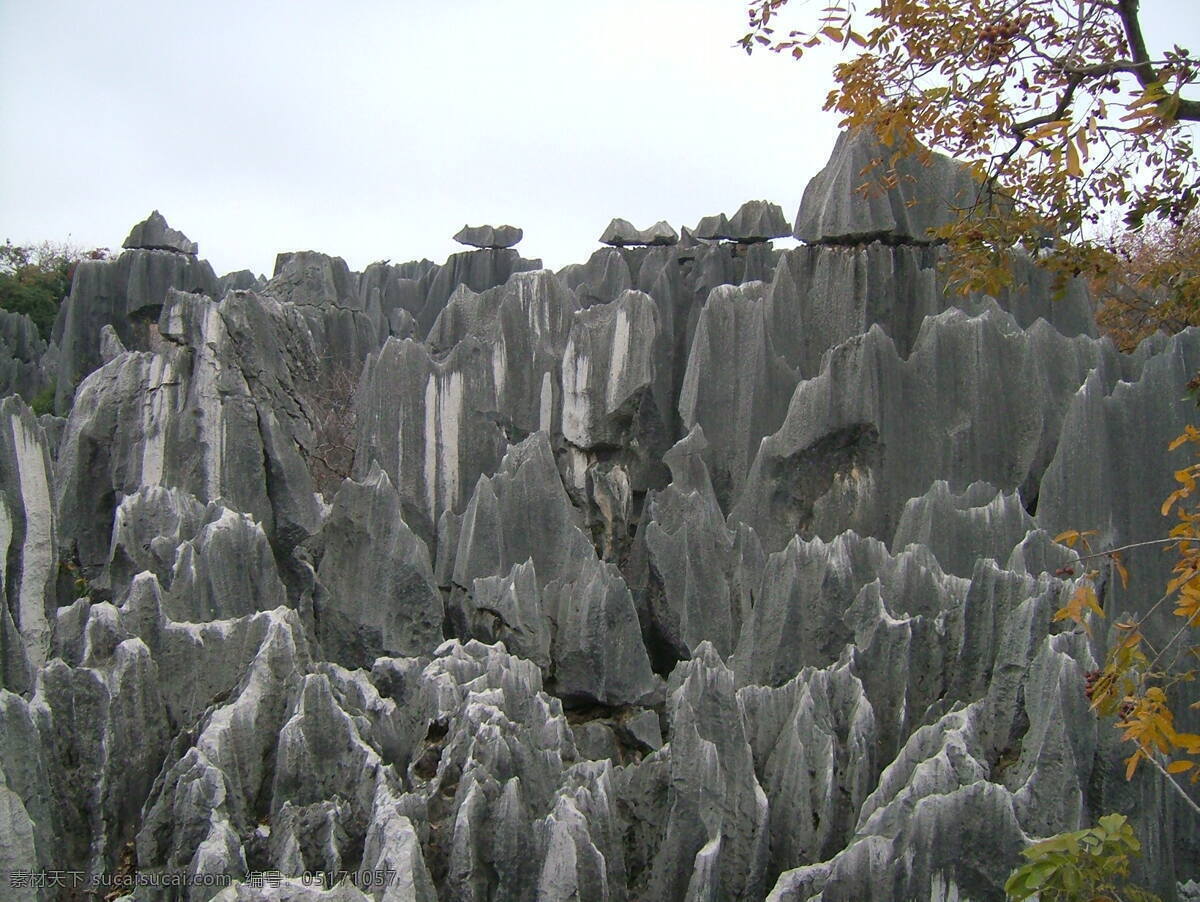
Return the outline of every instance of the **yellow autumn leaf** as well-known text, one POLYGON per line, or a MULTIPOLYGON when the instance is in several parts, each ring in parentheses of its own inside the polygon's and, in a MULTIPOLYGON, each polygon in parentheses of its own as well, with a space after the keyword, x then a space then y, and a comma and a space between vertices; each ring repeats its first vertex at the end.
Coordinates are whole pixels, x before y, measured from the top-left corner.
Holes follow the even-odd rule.
POLYGON ((1133 777, 1142 754, 1139 748, 1126 762, 1127 766, 1125 776, 1125 778, 1128 782, 1133 777))
POLYGON ((1193 562, 1189 562, 1188 566, 1179 566, 1173 571, 1180 574, 1169 581, 1166 587, 1166 591, 1168 595, 1172 594, 1193 583, 1200 575, 1197 571, 1193 562))
POLYGON ((1090 637, 1091 631, 1085 619, 1085 612, 1090 610, 1101 617, 1105 616, 1103 610, 1099 604, 1094 588, 1089 583, 1081 583, 1075 588, 1069 601, 1053 615, 1053 621, 1058 622, 1069 619, 1082 627, 1090 637))
POLYGON ((1185 426, 1185 431, 1175 438, 1168 446, 1168 451, 1173 451, 1177 449, 1182 445, 1190 441, 1195 441, 1200 438, 1200 431, 1191 425, 1185 426))
POLYGON ((1178 489, 1171 493, 1164 501, 1161 508, 1161 516, 1168 516, 1171 510, 1177 502, 1183 498, 1187 497, 1187 492, 1183 489, 1178 489))
POLYGON ((1083 161, 1087 161, 1089 157, 1087 134, 1086 135, 1087 127, 1082 125, 1076 132, 1075 143, 1081 156, 1083 161))
POLYGON ((1185 619, 1188 626, 1193 627, 1200 626, 1200 598, 1193 594, 1187 594, 1181 596, 1175 609, 1174 614, 1185 619))
POLYGON ((1066 148, 1066 170, 1068 175, 1077 178, 1082 177, 1083 173, 1081 164, 1079 151, 1074 143, 1067 143, 1066 148))
POLYGON ((1129 574, 1128 570, 1121 561, 1119 554, 1114 552, 1110 556, 1120 578, 1123 589, 1128 589, 1129 578, 1129 574))
POLYGON ((1191 769, 1195 763, 1189 760, 1181 759, 1170 763, 1166 768, 1168 773, 1173 774, 1184 773, 1191 769))
POLYGON ((1055 537, 1053 542, 1061 543, 1073 548, 1080 537, 1080 533, 1076 530, 1066 530, 1055 537))
POLYGON ((1175 745, 1183 749, 1190 754, 1200 754, 1200 735, 1192 733, 1175 733, 1173 738, 1175 745))

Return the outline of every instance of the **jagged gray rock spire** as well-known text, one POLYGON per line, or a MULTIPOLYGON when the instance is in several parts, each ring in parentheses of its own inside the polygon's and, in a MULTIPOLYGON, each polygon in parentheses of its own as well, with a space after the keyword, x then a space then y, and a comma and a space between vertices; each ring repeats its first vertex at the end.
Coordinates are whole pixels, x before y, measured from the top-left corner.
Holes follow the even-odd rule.
POLYGON ((147 219, 135 225, 121 247, 128 249, 169 250, 194 256, 198 254, 199 246, 180 231, 171 228, 162 214, 155 209, 147 219))
POLYGON ((508 225, 495 226, 487 225, 473 227, 466 225, 453 237, 456 242, 469 246, 484 249, 512 248, 523 239, 523 229, 508 225))
POLYGON ((17 396, 11 396, 0 402, 0 686, 19 692, 32 690, 36 672, 50 656, 55 600, 57 534, 53 496, 53 470, 45 432, 29 408, 17 396))
POLYGON ((231 511, 250 515, 277 551, 291 548, 318 530, 322 515, 302 453, 312 442, 311 415, 297 386, 311 379, 316 356, 311 333, 296 308, 248 293, 232 293, 219 303, 196 293, 170 292, 157 328, 166 341, 160 351, 122 353, 87 377, 81 385, 58 451, 55 488, 60 540, 88 579, 101 578, 110 558, 114 520, 120 502, 147 486, 174 488, 196 497, 202 505, 219 500, 231 511))
POLYGON ((929 230, 954 220, 955 209, 969 205, 974 199, 977 186, 966 166, 944 155, 931 152, 926 160, 918 156, 904 156, 892 163, 895 150, 882 144, 871 130, 844 131, 839 135, 829 162, 806 186, 792 234, 799 240, 810 243, 828 242, 853 243, 881 240, 892 242, 930 242, 929 230), (880 182, 894 170, 896 178, 894 187, 886 188, 880 182))

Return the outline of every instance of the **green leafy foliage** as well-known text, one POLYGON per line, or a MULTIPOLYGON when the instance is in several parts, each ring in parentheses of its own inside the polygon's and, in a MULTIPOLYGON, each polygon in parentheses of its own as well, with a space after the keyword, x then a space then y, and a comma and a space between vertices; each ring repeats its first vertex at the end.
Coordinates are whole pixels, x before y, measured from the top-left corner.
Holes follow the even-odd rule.
POLYGON ((1007 897, 1015 902, 1035 897, 1041 902, 1099 902, 1103 900, 1134 902, 1155 902, 1159 897, 1127 883, 1130 856, 1140 853, 1141 846, 1125 816, 1113 813, 1100 818, 1097 826, 1083 830, 1060 834, 1033 844, 1022 852, 1027 862, 1012 873, 1005 885, 1007 897))
POLYGON ((76 266, 82 259, 105 259, 108 255, 107 249, 97 249, 85 252, 65 244, 42 243, 36 246, 19 246, 7 241, 0 249, 0 308, 27 315, 33 320, 42 338, 48 340, 61 302, 69 291, 76 266))
POLYGON ((44 414, 49 414, 54 412, 54 405, 56 389, 54 385, 51 386, 38 393, 30 402, 30 408, 34 414, 40 416, 44 414))

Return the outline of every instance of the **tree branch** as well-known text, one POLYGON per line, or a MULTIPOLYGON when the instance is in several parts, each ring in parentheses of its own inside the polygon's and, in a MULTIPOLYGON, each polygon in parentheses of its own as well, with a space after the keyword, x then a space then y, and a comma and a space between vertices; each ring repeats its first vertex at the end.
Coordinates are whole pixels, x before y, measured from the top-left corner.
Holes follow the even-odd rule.
POLYGON ((1157 80, 1157 74, 1151 62, 1139 21, 1139 12, 1140 0, 1118 0, 1118 15, 1122 23, 1131 55, 1137 66, 1133 71, 1142 86, 1147 87, 1157 80))
POLYGON ((1180 786, 1161 763, 1152 755, 1147 755, 1144 759, 1149 761, 1160 773, 1166 781, 1192 810, 1196 815, 1200 815, 1200 806, 1190 796, 1183 787, 1180 786))
MULTIPOLYGON (((1118 15, 1121 20, 1130 52, 1135 64, 1130 70, 1144 88, 1148 87, 1158 81, 1158 74, 1151 60, 1141 28, 1139 18, 1140 0, 1118 0, 1118 15)), ((1181 121, 1200 121, 1200 101, 1181 98, 1174 119, 1181 121)))
POLYGON ((1121 72, 1137 74, 1148 63, 1141 63, 1130 60, 1113 60, 1115 61, 1084 66, 1063 65, 1062 70, 1069 75, 1077 75, 1087 78, 1091 78, 1121 72))

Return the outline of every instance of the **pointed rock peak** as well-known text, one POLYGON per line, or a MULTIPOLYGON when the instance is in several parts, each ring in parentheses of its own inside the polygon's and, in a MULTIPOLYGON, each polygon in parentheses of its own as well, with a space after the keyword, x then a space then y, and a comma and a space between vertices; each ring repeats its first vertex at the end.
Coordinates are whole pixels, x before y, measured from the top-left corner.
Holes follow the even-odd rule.
POLYGON ((512 248, 523 239, 523 229, 509 225, 493 226, 489 225, 475 226, 464 225, 462 229, 453 237, 456 242, 468 246, 483 249, 497 249, 512 248))
POLYGON ((390 492, 394 491, 393 485, 386 471, 379 462, 377 458, 372 457, 368 473, 362 484, 369 486, 378 491, 390 492))
POLYGON ((708 669, 728 670, 726 663, 713 643, 707 639, 700 642, 694 649, 692 655, 693 667, 697 668, 701 666, 708 669))
POLYGON ((514 474, 528 462, 537 462, 546 473, 553 473, 557 478, 557 469, 555 465, 553 453, 547 433, 540 431, 531 434, 518 444, 510 445, 503 458, 499 472, 507 474, 514 474))
POLYGON ((939 153, 919 151, 891 162, 897 147, 885 146, 869 128, 840 134, 827 165, 809 182, 802 199, 793 234, 799 240, 811 243, 863 243, 880 239, 892 243, 930 243, 929 231, 953 220, 956 208, 971 203, 976 185, 966 165, 939 153), (880 181, 894 172, 896 186, 885 190, 880 181), (862 191, 863 182, 867 181, 870 189, 862 191))
POLYGON ((730 231, 730 224, 725 213, 703 216, 692 233, 695 238, 705 240, 733 240, 730 231))
POLYGON ((752 200, 744 203, 729 222, 727 231, 732 239, 741 243, 760 243, 776 238, 785 237, 791 235, 791 229, 779 205, 763 200, 752 200))
POLYGON ((645 240, 644 244, 658 246, 668 246, 678 243, 679 237, 674 228, 664 220, 661 220, 640 233, 645 240))
POLYGON ((469 307, 476 303, 482 293, 472 290, 467 284, 463 283, 456 286, 446 304, 447 307, 469 307))
POLYGON ((671 471, 672 481, 683 491, 693 490, 707 480, 707 469, 703 456, 709 445, 701 426, 698 422, 691 429, 687 435, 681 439, 665 453, 663 459, 671 471))
POLYGON ((167 250, 192 255, 198 254, 198 244, 190 240, 180 231, 170 228, 162 214, 155 209, 147 219, 135 225, 122 245, 127 249, 167 250))
POLYGON ((600 242, 614 247, 633 246, 668 246, 677 244, 680 236, 671 225, 665 221, 660 221, 647 229, 639 230, 628 221, 620 218, 614 218, 600 237, 600 242))
POLYGON ((101 330, 100 341, 100 358, 106 364, 127 351, 124 345, 111 324, 105 324, 101 330))

